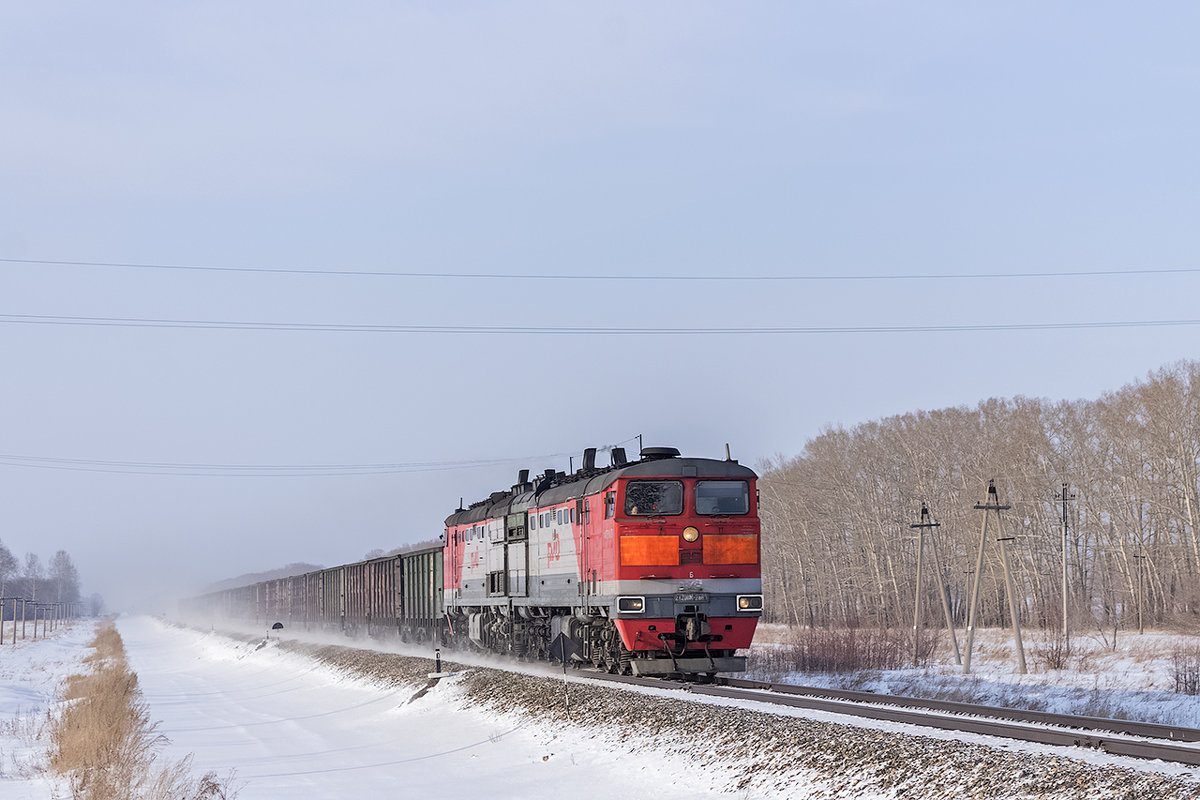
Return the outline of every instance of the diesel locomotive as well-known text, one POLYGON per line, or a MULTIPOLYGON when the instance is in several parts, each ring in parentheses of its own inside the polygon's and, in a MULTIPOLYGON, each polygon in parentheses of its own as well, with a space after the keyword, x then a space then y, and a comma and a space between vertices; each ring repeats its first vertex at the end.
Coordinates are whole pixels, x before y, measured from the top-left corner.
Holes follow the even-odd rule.
POLYGON ((528 658, 564 658, 616 673, 657 675, 744 671, 745 659, 736 652, 749 647, 762 611, 757 474, 731 459, 682 458, 676 448, 643 448, 637 461, 628 461, 623 448, 612 448, 610 465, 596 466, 596 449, 585 449, 580 469, 570 474, 548 470, 532 479, 524 469, 513 486, 447 516, 440 546, 211 593, 184 603, 185 612, 298 624, 473 647, 528 658))
POLYGON ((516 484, 446 518, 444 559, 446 615, 456 639, 501 652, 549 657, 552 643, 564 634, 578 649, 577 657, 613 672, 652 674, 741 671, 746 660, 735 652, 749 647, 762 610, 759 531, 755 472, 730 460, 682 458, 675 448, 645 448, 637 462, 628 463, 621 448, 613 448, 611 466, 596 468, 594 448, 584 452, 582 469, 571 475, 548 471, 531 483, 523 470, 516 484))

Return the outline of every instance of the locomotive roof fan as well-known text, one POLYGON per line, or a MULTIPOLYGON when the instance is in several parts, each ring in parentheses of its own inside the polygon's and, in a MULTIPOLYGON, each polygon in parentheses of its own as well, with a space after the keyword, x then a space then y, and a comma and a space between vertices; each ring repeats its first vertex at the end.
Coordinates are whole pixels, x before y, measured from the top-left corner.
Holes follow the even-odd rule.
POLYGON ((679 457, 681 452, 676 448, 670 447, 646 447, 641 450, 641 456, 643 460, 656 460, 679 457))

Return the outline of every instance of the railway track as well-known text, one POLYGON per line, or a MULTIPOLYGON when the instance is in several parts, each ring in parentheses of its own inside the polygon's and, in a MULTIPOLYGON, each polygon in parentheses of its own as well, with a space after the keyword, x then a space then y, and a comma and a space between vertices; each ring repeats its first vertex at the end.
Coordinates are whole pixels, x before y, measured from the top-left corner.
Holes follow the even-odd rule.
POLYGON ((601 674, 588 677, 612 682, 662 688, 672 688, 698 695, 751 701, 834 713, 863 718, 992 736, 1049 745, 1091 748, 1115 755, 1200 766, 1200 746, 1186 744, 1200 742, 1200 730, 1122 720, 1067 715, 862 692, 835 690, 719 677, 714 683, 698 683, 601 674))
POLYGON ((697 695, 750 701, 938 729, 970 733, 1055 746, 1090 748, 1126 757, 1200 766, 1200 729, 1195 729, 1118 719, 1054 714, 1043 712, 848 690, 840 690, 722 677, 707 683, 648 677, 614 675, 584 668, 573 672, 576 676, 604 682, 655 688, 675 689, 697 695))

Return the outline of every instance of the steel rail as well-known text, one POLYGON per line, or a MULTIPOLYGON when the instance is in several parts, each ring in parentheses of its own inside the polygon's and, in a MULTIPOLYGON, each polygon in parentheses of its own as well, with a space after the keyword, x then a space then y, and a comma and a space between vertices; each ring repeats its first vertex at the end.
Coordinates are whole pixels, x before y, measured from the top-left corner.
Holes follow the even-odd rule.
MULTIPOLYGON (((944 730, 972 733, 1054 746, 1092 748, 1114 755, 1200 766, 1200 748, 1161 740, 1128 739, 1104 735, 1102 731, 1128 733, 1124 731, 1089 728, 1088 723, 1093 720, 1119 725, 1126 721, 1061 715, 1044 715, 1055 718, 1057 727, 1034 727, 1028 724, 984 718, 988 711, 1011 711, 1015 714, 1041 713, 956 703, 957 709, 953 714, 918 703, 941 702, 902 698, 914 702, 913 707, 926 710, 909 710, 891 705, 877 705, 897 698, 863 692, 847 693, 866 697, 861 699, 821 697, 809 692, 837 692, 780 684, 772 684, 724 678, 710 684, 601 674, 587 676, 601 680, 650 687, 677 689, 703 696, 752 701, 944 730), (734 684, 751 684, 749 688, 734 684)), ((1042 719, 1021 721, 1049 725, 1042 719)), ((1170 726, 1147 726, 1161 730, 1170 726)))
POLYGON ((1200 741, 1200 729, 1186 728, 1159 724, 1099 717, 1066 715, 1031 710, 970 704, 956 701, 933 700, 901 695, 892 695, 861 691, 830 689, 729 678, 720 680, 720 684, 738 688, 755 689, 863 703, 870 703, 907 708, 919 708, 942 712, 1097 731, 1105 731, 1172 741, 1193 742, 1200 741))

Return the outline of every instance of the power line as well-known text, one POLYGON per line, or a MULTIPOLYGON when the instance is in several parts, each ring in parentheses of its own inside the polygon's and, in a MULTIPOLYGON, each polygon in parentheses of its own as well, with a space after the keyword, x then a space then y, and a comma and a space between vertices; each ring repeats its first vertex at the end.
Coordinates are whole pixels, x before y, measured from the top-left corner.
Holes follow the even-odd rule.
POLYGON ((337 324, 282 322, 242 321, 0 314, 0 323, 58 326, 115 327, 293 332, 371 333, 405 334, 621 336, 636 335, 815 335, 967 332, 1106 329, 1199 326, 1200 319, 1057 322, 885 325, 869 326, 687 327, 531 326, 403 325, 337 324))
MULTIPOLYGON (((127 461, 96 459, 77 459, 9 454, 0 454, 0 467, 6 466, 24 468, 123 474, 228 477, 322 477, 360 475, 379 475, 409 473, 425 473, 499 466, 516 463, 528 463, 565 458, 575 453, 562 453, 492 459, 471 459, 456 461, 362 464, 266 464, 187 463, 148 461, 127 461)), ((597 448, 602 451, 634 441, 635 436, 616 444, 597 448)))
POLYGON ((512 462, 544 458, 565 457, 569 453, 559 453, 542 456, 492 459, 475 459, 456 461, 441 461, 398 463, 356 464, 301 464, 289 465, 283 464, 267 465, 149 462, 61 458, 0 454, 0 460, 17 460, 39 463, 51 466, 105 466, 139 468, 167 468, 197 470, 262 471, 290 471, 301 472, 339 470, 399 470, 487 466, 512 462))
POLYGON ((805 274, 699 275, 586 273, 582 274, 550 273, 497 273, 402 271, 350 269, 228 266, 6 258, 0 258, 0 263, 36 265, 73 266, 151 270, 354 277, 455 280, 589 281, 732 282, 843 282, 1024 279, 1169 275, 1187 275, 1200 273, 1200 268, 1105 269, 1004 272, 908 273, 805 274))

